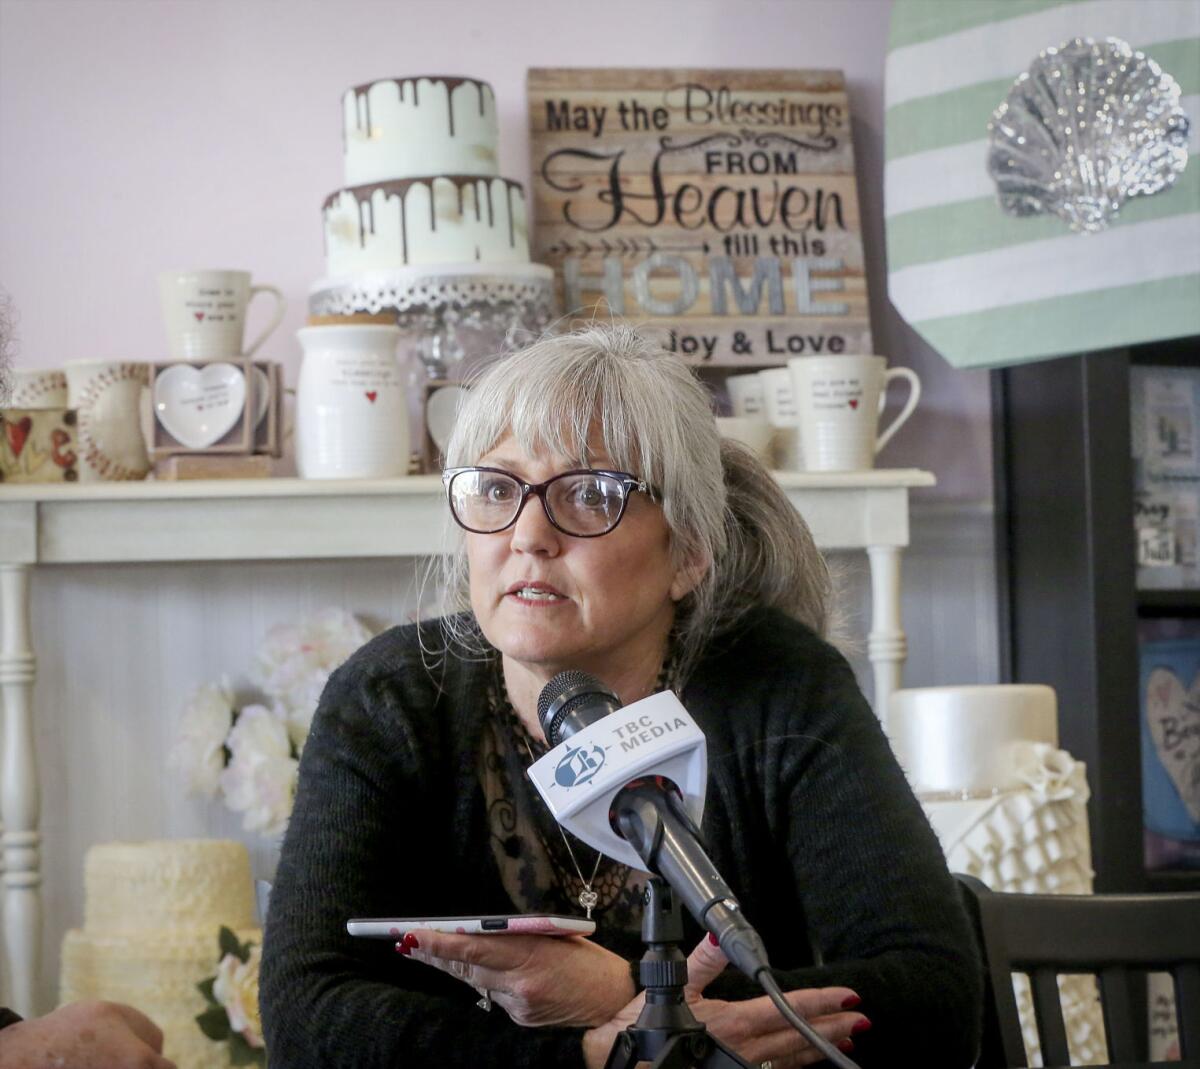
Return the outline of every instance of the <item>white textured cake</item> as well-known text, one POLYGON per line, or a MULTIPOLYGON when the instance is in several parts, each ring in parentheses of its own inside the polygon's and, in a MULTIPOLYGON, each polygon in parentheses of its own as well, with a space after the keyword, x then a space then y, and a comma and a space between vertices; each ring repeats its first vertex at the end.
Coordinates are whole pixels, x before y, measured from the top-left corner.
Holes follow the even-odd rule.
POLYGON ((1033 742, 1058 747, 1056 696, 1050 686, 1021 684, 932 687, 897 691, 889 698, 887 732, 898 760, 917 794, 995 791, 1020 786, 1014 771, 1021 751, 1033 742))
POLYGON ((223 925, 236 931, 240 940, 261 943, 261 932, 253 926, 253 887, 247 850, 241 843, 218 840, 170 840, 100 844, 89 849, 85 861, 85 916, 83 929, 68 931, 63 941, 60 1003, 96 998, 132 1004, 152 1019, 164 1031, 164 1054, 181 1069, 224 1069, 231 1064, 227 1044, 212 1042, 202 1034, 194 1019, 209 1007, 196 985, 216 973, 219 928, 223 925))
POLYGON ((425 264, 528 262, 528 245, 525 194, 520 183, 499 176, 497 161, 498 132, 494 94, 489 84, 474 79, 433 75, 379 80, 349 89, 343 96, 343 138, 345 187, 334 192, 324 202, 324 222, 327 274, 332 277, 425 264))

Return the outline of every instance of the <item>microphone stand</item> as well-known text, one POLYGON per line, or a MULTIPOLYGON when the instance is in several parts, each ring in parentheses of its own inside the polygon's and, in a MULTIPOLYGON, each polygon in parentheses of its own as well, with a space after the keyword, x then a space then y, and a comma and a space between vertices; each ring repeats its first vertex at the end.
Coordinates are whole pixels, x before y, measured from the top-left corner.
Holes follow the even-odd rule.
POLYGON ((647 947, 639 964, 639 978, 645 990, 645 1006, 636 1023, 623 1030, 614 1041, 604 1069, 632 1069, 639 1061, 651 1061, 654 1069, 718 1069, 722 1067, 753 1068, 708 1033, 706 1026, 695 1018, 685 1000, 683 990, 687 980, 687 961, 678 945, 683 936, 680 906, 672 888, 658 877, 650 876, 645 894, 641 936, 647 947))

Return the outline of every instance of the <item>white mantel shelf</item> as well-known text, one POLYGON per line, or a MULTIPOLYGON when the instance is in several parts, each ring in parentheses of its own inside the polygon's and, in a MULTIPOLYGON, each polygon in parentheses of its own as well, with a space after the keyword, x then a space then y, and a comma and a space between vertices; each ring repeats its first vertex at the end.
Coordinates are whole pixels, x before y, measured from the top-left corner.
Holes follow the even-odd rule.
MULTIPOLYGON (((379 557, 435 554, 447 544, 446 510, 439 476, 428 475, 384 480, 323 480, 281 479, 26 485, 0 486, 0 564, 32 564, 379 557)), ((879 469, 860 473, 778 473, 779 482, 812 527, 817 543, 825 549, 908 544, 907 490, 935 485, 932 474, 914 469, 879 469)))
MULTIPOLYGON (((34 743, 32 694, 36 675, 30 624, 30 582, 37 567, 70 564, 380 558, 433 555, 448 549, 452 539, 440 478, 430 475, 384 480, 324 480, 278 479, 31 485, 0 485, 0 693, 3 717, 0 768, 0 818, 3 822, 3 942, 0 965, 8 964, 7 1004, 26 1016, 50 1008, 35 1005, 42 934, 39 767, 34 743)), ((873 670, 875 710, 885 723, 888 696, 899 687, 908 644, 900 620, 900 554, 909 541, 908 490, 935 485, 933 474, 913 469, 879 469, 853 473, 776 473, 781 487, 807 521, 820 548, 867 551, 872 585, 872 618, 867 647, 873 670)))

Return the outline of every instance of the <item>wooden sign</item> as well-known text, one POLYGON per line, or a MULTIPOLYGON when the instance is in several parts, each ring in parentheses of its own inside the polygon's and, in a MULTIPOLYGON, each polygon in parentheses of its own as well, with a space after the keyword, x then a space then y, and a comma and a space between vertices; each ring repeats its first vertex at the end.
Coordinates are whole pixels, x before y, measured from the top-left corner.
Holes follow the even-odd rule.
POLYGON ((804 354, 871 353, 871 342, 849 109, 841 72, 834 71, 733 70, 530 69, 527 82, 531 135, 534 236, 533 258, 556 269, 562 307, 573 317, 621 315, 660 335, 663 345, 697 363, 719 366, 772 365, 804 354))
POLYGON ((78 458, 77 415, 75 410, 62 408, 28 409, 14 408, 0 411, 0 483, 19 483, 72 482, 78 480, 78 458))

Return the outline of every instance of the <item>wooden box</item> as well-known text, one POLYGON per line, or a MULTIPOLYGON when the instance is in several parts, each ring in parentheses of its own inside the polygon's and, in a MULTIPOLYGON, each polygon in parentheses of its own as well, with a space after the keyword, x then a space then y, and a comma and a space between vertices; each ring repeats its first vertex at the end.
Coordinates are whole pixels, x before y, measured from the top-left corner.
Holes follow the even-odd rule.
POLYGON ((151 421, 150 452, 156 461, 175 455, 267 455, 277 457, 282 453, 283 426, 282 407, 282 367, 277 363, 228 358, 202 362, 176 361, 152 364, 150 391, 151 421))

